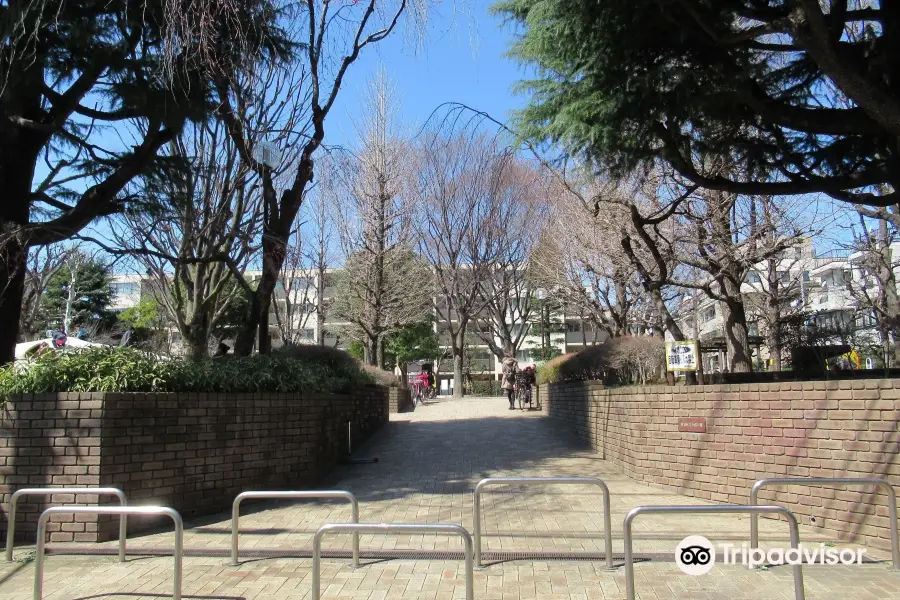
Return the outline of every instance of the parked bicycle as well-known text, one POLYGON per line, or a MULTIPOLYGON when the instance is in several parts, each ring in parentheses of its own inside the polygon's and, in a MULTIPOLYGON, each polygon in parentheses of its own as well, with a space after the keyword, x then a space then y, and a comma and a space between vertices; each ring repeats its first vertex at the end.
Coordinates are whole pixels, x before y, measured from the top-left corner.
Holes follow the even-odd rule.
POLYGON ((519 406, 520 410, 524 410, 527 403, 528 409, 532 410, 532 389, 536 382, 535 369, 534 365, 530 365, 525 367, 522 371, 517 372, 515 376, 515 396, 519 406))
POLYGON ((520 410, 524 410, 526 403, 530 410, 531 406, 531 387, 524 385, 517 385, 516 390, 516 397, 520 410))

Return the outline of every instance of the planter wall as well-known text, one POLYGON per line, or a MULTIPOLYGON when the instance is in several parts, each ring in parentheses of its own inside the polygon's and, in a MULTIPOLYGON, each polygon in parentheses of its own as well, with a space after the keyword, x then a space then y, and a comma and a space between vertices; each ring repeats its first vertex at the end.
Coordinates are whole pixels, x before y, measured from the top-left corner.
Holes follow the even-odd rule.
MULTIPOLYGON (((247 489, 314 488, 347 451, 348 420, 352 429, 354 449, 388 421, 389 389, 369 386, 341 395, 267 394, 153 394, 79 393, 22 395, 8 398, 0 413, 0 526, 5 536, 9 496, 22 487, 107 486, 123 488, 131 504, 172 506, 186 518, 228 510, 235 495, 247 489)), ((49 525, 50 541, 101 541, 117 537, 116 520, 83 515, 76 518, 59 514, 49 525)), ((50 503, 40 498, 20 499, 17 522, 17 538, 33 539, 38 515, 50 503)), ((135 518, 128 528, 132 531, 163 524, 135 518)), ((71 496, 54 496, 53 503, 75 501, 71 496)), ((79 502, 96 503, 97 497, 78 497, 79 502)))

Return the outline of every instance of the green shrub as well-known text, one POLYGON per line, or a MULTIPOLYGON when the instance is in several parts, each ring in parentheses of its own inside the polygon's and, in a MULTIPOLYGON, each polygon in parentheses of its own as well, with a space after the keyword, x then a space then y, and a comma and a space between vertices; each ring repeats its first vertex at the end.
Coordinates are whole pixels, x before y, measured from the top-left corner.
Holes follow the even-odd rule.
POLYGON ((306 351, 305 358, 295 358, 286 353, 241 358, 225 357, 193 362, 180 359, 167 360, 130 348, 92 348, 49 353, 31 361, 15 363, 0 370, 0 395, 23 393, 82 392, 228 392, 237 393, 270 392, 290 393, 301 392, 336 392, 375 382, 372 376, 364 372, 355 360, 342 352, 329 349, 323 352, 306 351))
POLYGON ((476 396, 499 396, 503 395, 503 391, 501 388, 501 381, 491 380, 474 380, 471 384, 471 389, 469 393, 476 396))

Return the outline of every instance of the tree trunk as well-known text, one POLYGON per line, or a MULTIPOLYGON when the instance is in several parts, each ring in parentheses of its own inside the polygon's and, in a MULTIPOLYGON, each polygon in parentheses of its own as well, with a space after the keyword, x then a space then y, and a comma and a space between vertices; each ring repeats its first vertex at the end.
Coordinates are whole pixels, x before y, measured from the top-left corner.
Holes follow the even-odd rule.
POLYGON ((380 369, 385 370, 384 343, 384 338, 383 334, 378 336, 376 353, 376 364, 380 369))
POLYGON ((885 364, 886 368, 892 367, 893 352, 891 352, 891 338, 897 336, 900 331, 900 295, 898 295, 896 278, 894 274, 894 266, 887 221, 879 220, 879 244, 880 256, 878 261, 879 269, 877 280, 883 300, 884 321, 886 326, 885 339, 885 364))
MULTIPOLYGON (((46 140, 45 133, 17 127, 4 119, 0 124, 0 365, 11 363, 15 357, 15 346, 19 338, 19 329, 25 286, 29 242, 20 236, 19 228, 28 224, 30 219, 32 185, 37 161, 46 140)), ((27 119, 40 120, 46 56, 34 52, 28 59, 29 68, 15 69, 6 73, 8 79, 2 84, 17 91, 11 98, 12 105, 4 108, 27 119)))
POLYGON ((317 289, 316 314, 318 338, 318 342, 320 346, 324 346, 325 342, 325 301, 324 297, 325 293, 325 276, 326 267, 321 259, 318 268, 317 289))
POLYGON ((192 324, 185 329, 182 333, 182 338, 184 346, 184 354, 187 359, 194 361, 199 361, 208 358, 209 334, 208 329, 201 324, 192 324))
POLYGON ((71 336, 72 321, 73 317, 72 313, 76 295, 77 266, 73 260, 70 264, 68 287, 62 326, 62 330, 66 335, 71 336))
POLYGON ((377 354, 377 339, 367 335, 363 343, 364 347, 364 364, 371 366, 376 366, 377 354))
POLYGON ((25 256, 27 251, 20 246, 16 240, 11 240, 2 249, 5 254, 0 261, 0 365, 11 363, 15 357, 15 347, 18 341, 18 333, 25 279, 26 261, 25 256))
POLYGON ((722 303, 725 322, 725 335, 726 345, 730 358, 731 372, 738 373, 752 372, 749 338, 746 321, 746 314, 744 304, 741 298, 739 289, 732 289, 736 287, 726 279, 725 287, 727 295, 726 300, 722 303))
POLYGON ((249 295, 247 307, 244 317, 244 321, 236 335, 233 353, 237 356, 249 356, 253 351, 256 341, 256 333, 259 322, 258 320, 259 308, 259 297, 255 291, 249 295))
POLYGON ((780 372, 782 369, 782 353, 780 345, 779 325, 771 326, 766 336, 766 343, 769 349, 770 359, 771 362, 768 369, 771 372, 780 372))
MULTIPOLYGON (((769 350, 771 363, 768 370, 772 372, 779 372, 782 367, 782 354, 781 350, 782 340, 781 330, 782 326, 780 280, 778 269, 778 259, 770 257, 767 261, 766 283, 768 288, 765 292, 764 323, 766 327, 766 344, 769 350)), ((770 238, 774 238, 774 232, 770 232, 770 238)), ((770 244, 774 244, 774 239, 770 239, 770 244)))
POLYGON ((453 353, 454 368, 453 391, 453 398, 460 398, 464 396, 463 383, 463 358, 461 349, 454 348, 453 353))
MULTIPOLYGON (((325 134, 320 121, 315 123, 316 134, 305 146, 298 162, 297 173, 292 187, 283 192, 278 205, 277 213, 273 214, 267 210, 263 227, 262 244, 263 262, 261 275, 257 288, 251 295, 243 326, 238 333, 235 343, 234 353, 239 356, 246 356, 252 353, 254 339, 258 331, 259 345, 258 351, 262 354, 268 353, 271 349, 268 327, 268 316, 273 296, 285 259, 287 242, 290 238, 294 222, 303 200, 303 192, 313 177, 313 164, 312 155, 318 147, 325 134)), ((270 174, 263 172, 263 200, 267 207, 276 205, 275 190, 270 174)))

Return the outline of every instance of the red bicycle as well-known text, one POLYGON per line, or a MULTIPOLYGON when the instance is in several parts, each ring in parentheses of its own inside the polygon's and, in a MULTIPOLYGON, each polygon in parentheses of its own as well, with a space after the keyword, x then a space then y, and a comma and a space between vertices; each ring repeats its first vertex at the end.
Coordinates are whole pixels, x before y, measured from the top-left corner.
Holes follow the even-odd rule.
POLYGON ((436 396, 436 390, 431 386, 425 384, 421 381, 417 380, 412 383, 411 395, 414 407, 419 403, 428 400, 433 400, 436 396))

